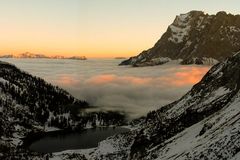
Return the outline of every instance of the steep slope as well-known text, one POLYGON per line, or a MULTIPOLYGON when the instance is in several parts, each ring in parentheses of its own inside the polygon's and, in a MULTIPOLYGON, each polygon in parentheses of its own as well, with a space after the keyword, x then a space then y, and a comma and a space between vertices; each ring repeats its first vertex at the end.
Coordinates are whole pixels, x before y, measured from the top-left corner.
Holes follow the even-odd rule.
POLYGON ((240 49, 240 15, 234 15, 228 14, 224 12, 219 12, 215 15, 204 14, 204 12, 198 11, 191 11, 191 12, 177 16, 172 24, 168 27, 167 31, 163 34, 159 41, 151 48, 146 51, 144 51, 137 56, 129 58, 130 59, 123 61, 120 65, 146 66, 151 65, 157 65, 166 63, 172 60, 180 60, 181 64, 214 64, 224 59, 240 49))
POLYGON ((194 85, 190 91, 180 99, 155 111, 151 112, 144 118, 139 121, 137 129, 130 132, 112 137, 100 143, 99 147, 89 156, 98 159, 113 159, 118 157, 118 159, 152 159, 170 160, 189 159, 236 159, 240 152, 240 66, 240 52, 239 52, 223 62, 213 66, 198 84, 194 85))
POLYGON ((81 108, 88 107, 88 103, 83 101, 78 100, 73 97, 65 91, 57 87, 51 85, 47 83, 43 80, 39 78, 31 76, 27 73, 20 70, 14 66, 4 62, 0 62, 0 131, 0 159, 18 159, 21 157, 23 157, 31 159, 32 156, 41 158, 40 154, 29 154, 27 150, 23 149, 21 146, 23 143, 23 138, 32 132, 46 131, 44 127, 48 128, 49 126, 61 128, 72 128, 74 123, 78 123, 72 119, 71 120, 70 109, 69 111, 71 105, 76 105, 81 108))
POLYGON ((29 74, 20 70, 12 65, 4 62, 0 62, 0 159, 32 159, 37 158, 41 159, 47 156, 37 153, 33 153, 23 148, 23 139, 28 135, 35 132, 44 132, 48 131, 49 127, 72 130, 75 129, 81 130, 88 124, 95 126, 97 122, 101 125, 119 124, 123 122, 123 117, 116 113, 99 112, 85 113, 84 109, 90 107, 88 103, 77 99, 73 97, 66 91, 57 87, 47 83, 43 79, 32 76, 29 74))

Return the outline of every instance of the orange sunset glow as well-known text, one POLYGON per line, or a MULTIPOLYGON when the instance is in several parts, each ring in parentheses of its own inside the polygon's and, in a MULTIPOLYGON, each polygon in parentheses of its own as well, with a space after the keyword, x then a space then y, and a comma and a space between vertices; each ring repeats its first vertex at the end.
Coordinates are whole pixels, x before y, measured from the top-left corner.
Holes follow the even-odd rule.
MULTIPOLYGON (((152 2, 135 0, 127 1, 114 1, 108 0, 100 1, 94 0, 90 1, 80 0, 73 0, 69 1, 65 0, 45 0, 41 1, 25 0, 24 3, 18 0, 0 1, 0 20, 1 24, 0 37, 0 55, 11 54, 15 55, 27 52, 52 56, 58 55, 63 56, 85 56, 89 58, 101 58, 124 57, 128 57, 136 55, 145 50, 153 46, 173 21, 176 15, 180 13, 185 13, 192 9, 206 10, 210 13, 216 13, 212 6, 215 6, 215 2, 209 4, 209 8, 204 7, 197 3, 190 7, 188 2, 184 3, 176 2, 179 6, 170 10, 168 5, 173 3, 166 4, 162 1, 152 1, 152 2), (184 4, 184 7, 180 6, 184 4)), ((231 10, 238 13, 236 9, 231 10)), ((225 2, 220 4, 224 6, 225 2)))
MULTIPOLYGON (((152 47, 157 40, 167 27, 165 23, 157 22, 153 22, 150 18, 148 23, 136 18, 135 14, 129 14, 127 20, 124 15, 118 15, 118 13, 109 14, 109 10, 104 10, 103 8, 108 6, 108 3, 102 3, 99 5, 94 5, 87 1, 72 0, 71 2, 63 0, 41 1, 35 1, 27 0, 23 3, 17 0, 11 0, 8 2, 1 2, 0 9, 1 34, 0 41, 1 46, 0 51, 0 55, 12 54, 16 55, 27 52, 38 54, 43 54, 47 56, 53 56, 57 55, 64 56, 85 56, 89 58, 92 58, 127 57, 135 55, 147 48, 152 47), (130 21, 133 25, 128 25, 130 21), (14 1, 14 3, 9 2, 14 1)), ((128 10, 131 8, 125 8, 128 10)))
POLYGON ((192 67, 191 70, 187 71, 179 72, 175 73, 173 76, 161 77, 154 77, 156 78, 150 77, 144 77, 124 76, 119 76, 121 77, 112 74, 108 75, 109 74, 95 76, 87 80, 87 84, 96 85, 101 85, 111 83, 123 84, 140 85, 149 85, 149 84, 157 86, 164 86, 164 87, 168 86, 183 87, 181 86, 193 85, 200 81, 203 76, 209 69, 209 67, 197 68, 192 67))
POLYGON ((104 74, 93 76, 89 78, 85 79, 75 79, 73 76, 69 75, 61 75, 57 81, 55 82, 64 86, 70 86, 82 83, 88 86, 89 85, 106 85, 110 84, 123 85, 136 85, 142 86, 153 85, 157 87, 164 87, 168 86, 173 87, 177 87, 190 86, 195 84, 200 81, 204 74, 209 70, 209 66, 198 68, 200 67, 196 67, 192 66, 194 67, 182 67, 182 71, 178 71, 174 73, 167 76, 151 77, 128 76, 120 76, 113 74, 104 74))

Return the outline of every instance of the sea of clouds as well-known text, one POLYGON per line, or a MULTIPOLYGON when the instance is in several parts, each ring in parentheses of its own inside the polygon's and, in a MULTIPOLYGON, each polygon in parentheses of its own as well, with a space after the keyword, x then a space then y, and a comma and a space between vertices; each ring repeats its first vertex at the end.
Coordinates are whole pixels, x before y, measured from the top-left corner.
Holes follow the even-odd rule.
POLYGON ((98 107, 103 110, 108 110, 123 111, 128 113, 129 118, 135 118, 144 115, 150 111, 172 102, 176 100, 186 93, 196 83, 202 78, 205 73, 209 70, 210 66, 203 66, 191 65, 187 66, 172 64, 167 64, 159 66, 134 68, 129 66, 118 66, 120 60, 114 59, 90 59, 85 61, 73 60, 24 59, 1 59, 14 64, 18 67, 32 74, 43 78, 54 85, 58 85, 68 91, 77 98, 86 100, 92 105, 98 107))

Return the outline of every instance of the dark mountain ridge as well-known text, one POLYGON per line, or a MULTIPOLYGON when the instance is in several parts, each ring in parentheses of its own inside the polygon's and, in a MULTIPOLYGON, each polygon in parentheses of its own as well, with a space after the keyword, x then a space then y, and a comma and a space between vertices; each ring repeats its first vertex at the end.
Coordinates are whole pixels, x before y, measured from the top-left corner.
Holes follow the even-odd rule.
POLYGON ((240 48, 240 15, 236 15, 228 14, 225 12, 219 12, 215 15, 208 15, 201 11, 192 11, 185 14, 182 14, 176 17, 174 21, 167 29, 167 30, 153 47, 143 52, 136 56, 131 57, 127 60, 123 61, 120 65, 147 66, 163 64, 168 62, 172 60, 179 60, 181 64, 214 64, 225 59, 227 57, 232 55, 232 53, 238 51, 240 48))
POLYGON ((47 132, 50 128, 54 128, 66 130, 80 130, 85 129, 86 125, 94 127, 97 126, 120 125, 125 123, 125 116, 116 112, 84 112, 84 109, 92 107, 85 101, 79 100, 75 98, 66 91, 56 86, 54 86, 46 82, 42 79, 31 75, 6 62, 0 62, 0 137, 0 159, 31 159, 35 158, 44 159, 43 154, 35 153, 29 151, 23 147, 23 139, 30 134, 40 132, 47 132))

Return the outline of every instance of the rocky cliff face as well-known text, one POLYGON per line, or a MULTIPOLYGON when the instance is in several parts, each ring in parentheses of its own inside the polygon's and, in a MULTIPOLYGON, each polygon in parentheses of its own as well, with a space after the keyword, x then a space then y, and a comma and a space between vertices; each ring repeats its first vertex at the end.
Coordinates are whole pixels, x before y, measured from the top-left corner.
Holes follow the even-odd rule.
POLYGON ((146 51, 144 51, 137 56, 129 58, 130 59, 123 61, 120 65, 146 66, 153 65, 157 65, 166 63, 172 60, 179 60, 181 64, 214 64, 220 61, 229 56, 240 49, 240 15, 236 15, 228 14, 224 12, 219 12, 215 15, 208 15, 203 12, 199 11, 191 11, 191 12, 177 16, 172 24, 168 27, 167 31, 163 34, 159 41, 151 48, 146 51))
POLYGON ((119 159, 142 159, 146 160, 159 159, 163 160, 198 159, 210 159, 214 160, 223 159, 240 159, 240 70, 240 52, 239 52, 226 60, 213 66, 198 84, 194 85, 190 91, 180 99, 155 111, 151 112, 144 118, 139 120, 137 129, 130 132, 112 137, 102 142, 96 150, 91 156, 93 157, 104 157, 101 159, 109 159, 119 157, 119 159), (107 146, 108 150, 105 149, 107 146))

